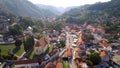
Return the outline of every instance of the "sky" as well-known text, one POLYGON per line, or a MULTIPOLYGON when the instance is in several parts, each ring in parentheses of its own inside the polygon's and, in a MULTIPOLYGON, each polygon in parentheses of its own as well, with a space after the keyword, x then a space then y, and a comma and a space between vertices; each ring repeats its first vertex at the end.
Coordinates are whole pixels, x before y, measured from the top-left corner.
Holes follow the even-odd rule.
POLYGON ((87 4, 93 4, 97 2, 106 2, 111 0, 28 0, 35 4, 39 4, 50 5, 58 7, 64 7, 64 8, 72 6, 79 6, 87 4))

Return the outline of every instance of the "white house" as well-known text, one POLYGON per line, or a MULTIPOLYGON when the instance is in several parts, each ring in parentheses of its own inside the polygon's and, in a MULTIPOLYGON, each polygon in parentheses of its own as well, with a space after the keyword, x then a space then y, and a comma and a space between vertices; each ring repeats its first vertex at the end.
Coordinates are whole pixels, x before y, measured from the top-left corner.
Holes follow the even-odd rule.
POLYGON ((0 35, 0 42, 3 41, 3 35, 0 35))
POLYGON ((34 49, 34 51, 36 55, 40 55, 40 54, 45 52, 46 51, 48 47, 48 43, 46 38, 44 37, 41 38, 37 41, 36 41, 34 49))
POLYGON ((32 31, 33 31, 32 27, 29 26, 24 32, 25 35, 32 35, 33 34, 32 31))

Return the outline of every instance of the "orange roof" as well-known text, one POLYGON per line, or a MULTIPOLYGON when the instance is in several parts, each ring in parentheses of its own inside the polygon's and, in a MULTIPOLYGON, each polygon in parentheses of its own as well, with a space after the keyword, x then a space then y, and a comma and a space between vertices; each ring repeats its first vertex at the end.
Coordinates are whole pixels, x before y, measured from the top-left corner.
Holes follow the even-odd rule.
POLYGON ((77 52, 75 52, 75 58, 78 58, 79 57, 79 53, 77 52))
POLYGON ((63 68, 63 66, 61 62, 57 62, 56 64, 56 68, 63 68))
POLYGON ((80 36, 79 37, 76 44, 78 45, 82 45, 84 43, 82 37, 82 35, 80 36))
POLYGON ((75 51, 80 51, 82 49, 78 48, 75 48, 75 51))
POLYGON ((46 64, 45 67, 46 68, 55 68, 55 65, 51 62, 50 62, 46 64))
POLYGON ((47 45, 47 42, 45 38, 43 37, 41 38, 35 43, 35 47, 43 46, 47 45))
POLYGON ((67 57, 71 56, 72 54, 71 48, 69 47, 67 47, 66 52, 67 57))
POLYGON ((102 57, 106 56, 106 52, 105 51, 101 51, 100 54, 101 58, 102 57))
POLYGON ((98 43, 103 46, 108 47, 110 45, 104 40, 103 40, 100 42, 98 43))

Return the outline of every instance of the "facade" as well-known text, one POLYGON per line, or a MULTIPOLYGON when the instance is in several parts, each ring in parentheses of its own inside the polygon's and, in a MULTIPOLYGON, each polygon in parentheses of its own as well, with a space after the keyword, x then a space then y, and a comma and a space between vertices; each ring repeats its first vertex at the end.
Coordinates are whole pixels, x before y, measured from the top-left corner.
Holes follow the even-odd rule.
POLYGON ((6 33, 4 32, 8 31, 8 23, 4 22, 5 23, 0 23, 0 33, 6 33))
POLYGON ((35 54, 38 55, 42 54, 43 53, 47 50, 48 46, 48 43, 46 38, 44 37, 41 38, 37 41, 36 41, 34 49, 35 54))

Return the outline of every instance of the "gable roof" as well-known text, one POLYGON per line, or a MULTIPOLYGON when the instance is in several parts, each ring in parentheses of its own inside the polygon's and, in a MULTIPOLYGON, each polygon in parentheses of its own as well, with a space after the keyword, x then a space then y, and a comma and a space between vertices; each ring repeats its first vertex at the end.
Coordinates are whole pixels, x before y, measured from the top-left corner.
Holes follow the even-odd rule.
POLYGON ((63 64, 61 62, 57 62, 56 64, 56 68, 63 68, 63 64))
POLYGON ((71 48, 69 47, 66 48, 66 53, 67 57, 71 56, 72 54, 71 48))
POLYGON ((35 47, 46 46, 47 45, 47 41, 46 41, 45 37, 41 37, 37 42, 36 40, 35 47))
POLYGON ((45 67, 46 68, 55 68, 55 65, 51 62, 50 62, 46 64, 45 67))
POLYGON ((26 64, 37 63, 41 63, 42 61, 42 59, 30 59, 26 60, 23 60, 17 61, 16 60, 15 65, 26 64))

